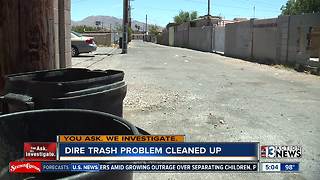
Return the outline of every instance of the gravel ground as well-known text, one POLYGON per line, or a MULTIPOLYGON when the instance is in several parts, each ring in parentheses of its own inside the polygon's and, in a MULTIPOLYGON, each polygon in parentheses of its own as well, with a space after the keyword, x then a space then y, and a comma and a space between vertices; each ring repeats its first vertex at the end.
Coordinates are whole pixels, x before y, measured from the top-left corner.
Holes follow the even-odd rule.
POLYGON ((252 63, 211 53, 207 53, 179 48, 168 47, 137 41, 133 41, 129 46, 129 53, 125 55, 120 54, 120 50, 113 50, 109 48, 101 48, 95 57, 85 57, 73 58, 73 67, 87 67, 93 69, 119 69, 124 70, 126 74, 125 78, 128 85, 128 93, 124 103, 124 117, 136 125, 153 134, 185 134, 188 141, 212 142, 217 141, 237 142, 256 141, 262 144, 289 145, 303 145, 303 158, 297 160, 301 162, 302 174, 254 174, 232 173, 225 174, 219 173, 138 173, 134 174, 134 179, 165 179, 169 180, 180 179, 282 179, 286 180, 315 179, 320 179, 320 125, 319 121, 320 113, 320 77, 260 64, 252 63))

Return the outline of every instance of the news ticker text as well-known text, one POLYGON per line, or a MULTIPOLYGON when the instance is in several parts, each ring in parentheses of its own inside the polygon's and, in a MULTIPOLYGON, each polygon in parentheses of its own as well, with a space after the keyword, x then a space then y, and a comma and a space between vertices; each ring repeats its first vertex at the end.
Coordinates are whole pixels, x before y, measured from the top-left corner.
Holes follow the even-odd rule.
POLYGON ((140 163, 112 163, 108 162, 96 163, 82 163, 68 162, 70 163, 62 162, 11 162, 9 169, 10 173, 48 173, 71 172, 126 172, 130 171, 135 172, 300 172, 299 163, 293 162, 295 163, 255 163, 251 162, 245 163, 197 163, 193 162, 177 163, 150 162, 140 163))

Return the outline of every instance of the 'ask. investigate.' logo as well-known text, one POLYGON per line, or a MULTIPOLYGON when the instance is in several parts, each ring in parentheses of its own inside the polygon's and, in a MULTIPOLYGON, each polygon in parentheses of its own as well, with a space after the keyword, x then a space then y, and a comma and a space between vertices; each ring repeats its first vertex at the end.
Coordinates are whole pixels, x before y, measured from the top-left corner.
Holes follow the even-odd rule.
POLYGON ((12 173, 41 173, 41 171, 42 167, 41 162, 10 162, 10 166, 9 172, 12 173))

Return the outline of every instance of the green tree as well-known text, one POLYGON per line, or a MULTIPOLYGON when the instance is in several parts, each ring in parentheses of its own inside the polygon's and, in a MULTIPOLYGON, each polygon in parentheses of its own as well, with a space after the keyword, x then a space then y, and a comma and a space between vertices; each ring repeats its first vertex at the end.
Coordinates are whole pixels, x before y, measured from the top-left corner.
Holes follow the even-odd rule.
POLYGON ((158 31, 160 31, 160 27, 155 24, 154 25, 150 25, 149 27, 149 31, 151 35, 157 35, 161 32, 158 31))
POLYGON ((191 21, 198 18, 198 14, 197 11, 187 12, 189 11, 180 11, 178 15, 174 17, 174 22, 178 24, 182 24, 182 23, 191 21))
MULTIPOLYGON (((115 28, 116 33, 117 32, 121 37, 123 33, 123 29, 122 25, 118 24, 116 24, 114 30, 115 28)), ((128 27, 128 40, 131 41, 131 38, 133 37, 131 37, 133 33, 133 31, 131 27, 128 27)))
POLYGON ((140 26, 136 24, 135 27, 137 30, 138 31, 140 31, 141 27, 140 26))
POLYGON ((286 4, 281 7, 282 13, 282 15, 297 15, 305 13, 316 13, 320 12, 320 0, 288 0, 286 4))
POLYGON ((191 21, 197 19, 198 18, 198 14, 197 11, 192 11, 190 14, 190 19, 191 21))

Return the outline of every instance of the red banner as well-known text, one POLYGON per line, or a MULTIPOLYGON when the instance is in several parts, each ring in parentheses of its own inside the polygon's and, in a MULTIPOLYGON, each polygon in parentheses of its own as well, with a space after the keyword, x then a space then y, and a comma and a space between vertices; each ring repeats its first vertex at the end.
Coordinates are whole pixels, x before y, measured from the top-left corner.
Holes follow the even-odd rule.
POLYGON ((27 161, 52 161, 56 160, 56 155, 57 147, 56 143, 34 143, 30 142, 32 143, 24 143, 24 160, 27 161))
POLYGON ((12 173, 41 173, 42 169, 42 167, 41 162, 10 162, 9 168, 9 172, 12 173))

